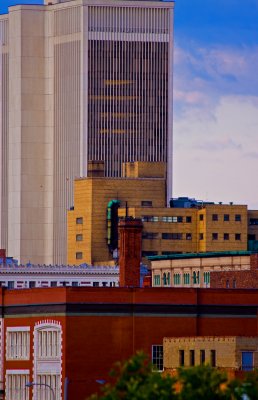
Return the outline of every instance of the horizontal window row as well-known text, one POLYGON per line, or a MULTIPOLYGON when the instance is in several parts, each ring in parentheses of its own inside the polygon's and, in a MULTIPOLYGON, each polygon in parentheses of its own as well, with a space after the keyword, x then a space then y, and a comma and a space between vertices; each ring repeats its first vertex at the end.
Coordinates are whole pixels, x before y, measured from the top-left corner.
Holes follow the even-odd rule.
MULTIPOLYGON (((167 240, 192 240, 192 234, 190 233, 182 234, 184 233, 162 233, 161 236, 162 239, 167 240)), ((156 232, 143 232, 142 234, 142 238, 145 239, 158 239, 160 238, 160 234, 156 232)))
MULTIPOLYGON (((212 214, 212 218, 211 216, 212 221, 217 221, 221 220, 226 221, 224 222, 230 221, 230 214, 224 214, 223 216, 218 214, 212 214)), ((235 214, 233 218, 234 221, 237 222, 241 222, 242 218, 241 214, 235 214)), ((202 221, 204 221, 204 214, 200 214, 199 216, 199 220, 202 221)))
MULTIPOLYGON (((199 350, 199 360, 198 364, 201 365, 208 363, 213 367, 216 367, 216 350, 206 350, 203 349, 199 350), (209 353, 209 357, 208 355, 207 353, 209 353)), ((180 349, 178 353, 179 359, 179 366, 195 366, 196 364, 196 355, 197 351, 193 350, 189 350, 189 354, 188 355, 189 359, 189 363, 186 363, 186 351, 181 349, 180 349)))
MULTIPOLYGON (((240 241, 241 239, 241 233, 237 233, 233 234, 225 233, 222 235, 221 235, 222 237, 217 233, 216 232, 211 234, 211 239, 214 240, 219 240, 219 238, 225 240, 225 241, 229 240, 233 238, 237 241, 240 241)), ((199 236, 199 240, 204 240, 204 233, 200 233, 199 236)))
POLYGON ((192 217, 190 216, 182 217, 184 216, 160 216, 144 215, 146 216, 142 216, 142 222, 160 222, 179 223, 184 223, 182 222, 191 223, 192 221, 192 217))
MULTIPOLYGON (((192 277, 189 273, 174 273, 173 276, 173 284, 176 285, 182 285, 180 284, 188 285, 192 283, 193 284, 200 284, 200 271, 193 271, 192 277)), ((170 286, 171 282, 171 276, 170 272, 164 272, 161 277, 159 274, 155 274, 153 282, 154 282, 154 286, 160 286, 161 284, 161 279, 164 286, 170 286)), ((207 285, 208 284, 210 284, 210 273, 211 272, 207 271, 203 273, 203 283, 207 285)))

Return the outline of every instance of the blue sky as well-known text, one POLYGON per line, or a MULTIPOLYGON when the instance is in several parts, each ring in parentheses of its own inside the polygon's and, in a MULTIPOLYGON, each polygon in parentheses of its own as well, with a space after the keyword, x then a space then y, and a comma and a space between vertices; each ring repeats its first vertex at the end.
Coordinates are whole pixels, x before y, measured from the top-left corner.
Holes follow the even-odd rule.
MULTIPOLYGON (((258 0, 176 0, 175 5, 174 101, 174 171, 173 196, 187 195, 198 199, 248 204, 250 208, 258 208, 258 72, 258 0)), ((20 2, 16 0, 0 0, 0 12, 6 12, 7 5, 20 2)), ((33 1, 23 1, 23 3, 33 3, 33 1)))

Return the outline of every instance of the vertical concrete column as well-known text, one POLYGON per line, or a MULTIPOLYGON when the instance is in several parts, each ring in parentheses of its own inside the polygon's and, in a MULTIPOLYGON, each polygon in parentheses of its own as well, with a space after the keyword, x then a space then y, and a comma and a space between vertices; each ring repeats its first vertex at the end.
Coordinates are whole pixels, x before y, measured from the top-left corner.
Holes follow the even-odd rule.
POLYGON ((141 219, 132 219, 127 218, 120 220, 119 225, 120 244, 119 255, 120 276, 119 281, 120 287, 140 287, 140 266, 141 258, 142 236, 142 231, 143 227, 141 219))

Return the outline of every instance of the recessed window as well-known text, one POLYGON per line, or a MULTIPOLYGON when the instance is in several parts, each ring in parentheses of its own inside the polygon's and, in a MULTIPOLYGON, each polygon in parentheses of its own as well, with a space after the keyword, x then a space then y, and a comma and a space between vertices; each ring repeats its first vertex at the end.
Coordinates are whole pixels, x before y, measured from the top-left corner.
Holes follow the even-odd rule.
POLYGON ((159 371, 163 371, 163 346, 161 345, 153 345, 152 348, 152 363, 155 368, 159 371))
POLYGON ((179 366, 184 366, 185 364, 184 350, 179 350, 179 366))
POLYGON ((218 221, 218 214, 212 214, 212 221, 218 221))
POLYGON ((204 239, 204 235, 205 234, 201 233, 199 235, 199 240, 203 240, 204 239))
POLYGON ((171 240, 182 240, 183 238, 183 234, 181 233, 162 233, 162 239, 171 240))
POLYGON ((195 366, 195 350, 190 350, 190 366, 195 366))
POLYGON ((57 281, 51 281, 50 286, 53 287, 57 287, 57 281))
POLYGON ((211 350, 210 355, 210 363, 212 367, 216 367, 216 352, 215 350, 211 350))
POLYGON ((224 233, 224 240, 229 240, 229 233, 224 233))
POLYGON ((158 233, 154 232, 142 232, 142 238, 145 239, 154 239, 158 238, 158 233))
POLYGON ((76 259, 82 259, 83 257, 83 253, 81 252, 76 252, 76 259))
POLYGON ((206 364, 205 363, 205 350, 200 350, 200 365, 206 364))
POLYGON ((229 280, 226 280, 226 287, 227 289, 231 287, 230 286, 229 280))
POLYGON ((254 355, 252 351, 243 351, 242 354, 242 365, 241 367, 243 371, 252 371, 254 366, 254 355))
POLYGON ((192 240, 192 233, 186 233, 186 240, 192 240))
POLYGON ((240 233, 236 233, 235 236, 235 240, 240 241, 241 239, 241 234, 240 233))
POLYGON ((236 289, 237 285, 236 283, 236 279, 233 279, 233 281, 232 285, 233 289, 236 289))
POLYGON ((256 240, 256 235, 254 234, 248 234, 248 240, 256 240))
POLYGON ((160 286, 160 275, 154 275, 154 286, 160 286))
POLYGON ((250 218, 249 223, 251 225, 258 225, 258 218, 250 218))
POLYGON ((148 215, 144 215, 146 216, 142 216, 142 222, 157 222, 159 221, 159 217, 148 215))
POLYGON ((7 289, 14 289, 14 281, 8 281, 7 287, 9 288, 7 289))
POLYGON ((99 282, 93 282, 93 287, 99 287, 99 282))
POLYGON ((83 217, 77 217, 76 220, 76 224, 83 224, 83 217))
POLYGON ((199 220, 202 221, 204 220, 204 215, 202 214, 199 215, 199 220))
POLYGON ((6 358, 12 360, 28 360, 30 356, 30 329, 29 327, 17 328, 8 327, 7 330, 7 341, 6 354, 6 358))
POLYGON ((241 221, 241 214, 236 214, 235 217, 235 221, 241 221))
POLYGON ((224 221, 230 221, 230 217, 229 214, 224 214, 224 221))
POLYGON ((212 240, 218 240, 218 233, 212 233, 212 240))
POLYGON ((72 283, 73 288, 74 287, 78 287, 78 283, 79 282, 75 281, 73 282, 72 283))
POLYGON ((141 206, 144 207, 152 207, 152 201, 150 201, 144 200, 146 201, 141 201, 141 206))
POLYGON ((186 216, 186 223, 191 223, 192 221, 192 217, 190 216, 186 216))
POLYGON ((29 281, 29 288, 35 288, 36 286, 36 282, 34 281, 29 281))
POLYGON ((76 237, 76 241, 83 241, 83 234, 77 234, 76 237))

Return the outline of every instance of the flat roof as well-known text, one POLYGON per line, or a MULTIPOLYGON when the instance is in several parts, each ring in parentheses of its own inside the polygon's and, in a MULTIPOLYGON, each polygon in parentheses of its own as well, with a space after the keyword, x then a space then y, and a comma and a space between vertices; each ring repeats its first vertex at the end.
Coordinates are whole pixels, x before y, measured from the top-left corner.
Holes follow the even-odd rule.
POLYGON ((223 252, 213 252, 193 253, 189 253, 179 254, 181 253, 173 254, 161 255, 151 256, 145 257, 152 261, 166 260, 181 259, 202 258, 222 257, 243 256, 248 256, 252 254, 257 254, 257 252, 255 251, 227 251, 223 252))

